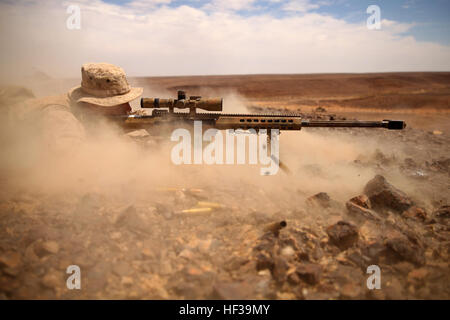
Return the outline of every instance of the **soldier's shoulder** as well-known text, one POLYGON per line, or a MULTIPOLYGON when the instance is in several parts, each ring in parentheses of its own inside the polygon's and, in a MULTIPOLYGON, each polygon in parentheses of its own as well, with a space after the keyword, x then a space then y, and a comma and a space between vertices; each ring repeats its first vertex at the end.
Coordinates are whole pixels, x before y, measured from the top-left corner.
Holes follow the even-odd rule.
POLYGON ((70 111, 70 105, 67 98, 67 95, 57 95, 53 96, 49 96, 38 98, 32 98, 16 104, 10 107, 10 112, 15 115, 18 119, 24 119, 41 115, 45 111, 49 109, 57 109, 70 111))
POLYGON ((0 85, 0 106, 8 106, 25 101, 29 99, 35 98, 33 92, 29 89, 25 87, 16 85, 0 85))
POLYGON ((28 99, 30 100, 25 101, 25 104, 31 108, 35 110, 43 110, 50 107, 58 107, 64 109, 70 110, 70 104, 68 99, 67 94, 61 94, 59 95, 49 96, 38 98, 28 99))

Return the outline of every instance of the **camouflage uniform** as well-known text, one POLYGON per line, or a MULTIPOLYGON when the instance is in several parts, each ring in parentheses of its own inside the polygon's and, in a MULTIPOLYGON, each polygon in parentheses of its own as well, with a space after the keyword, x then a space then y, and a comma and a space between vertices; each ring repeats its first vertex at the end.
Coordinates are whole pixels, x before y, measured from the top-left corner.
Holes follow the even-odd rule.
POLYGON ((47 152, 58 153, 65 153, 75 149, 86 137, 86 133, 85 126, 75 117, 67 94, 55 96, 29 100, 25 102, 25 106, 31 113, 27 115, 27 122, 30 121, 29 116, 36 118, 38 135, 42 139, 43 145, 47 152))
POLYGON ((0 104, 8 105, 9 122, 14 129, 17 123, 33 130, 33 136, 37 137, 45 151, 64 154, 73 150, 85 139, 89 127, 94 128, 103 117, 92 112, 87 113, 79 103, 83 102, 106 108, 129 102, 142 94, 142 88, 131 88, 128 83, 123 69, 114 65, 103 63, 91 63, 83 65, 81 70, 82 76, 81 86, 72 89, 66 94, 23 101, 23 97, 31 98, 32 94, 28 89, 11 89, 7 92, 0 91, 0 104), (22 93, 22 98, 18 96, 17 92, 22 93), (15 105, 10 105, 11 101, 15 101, 15 105))

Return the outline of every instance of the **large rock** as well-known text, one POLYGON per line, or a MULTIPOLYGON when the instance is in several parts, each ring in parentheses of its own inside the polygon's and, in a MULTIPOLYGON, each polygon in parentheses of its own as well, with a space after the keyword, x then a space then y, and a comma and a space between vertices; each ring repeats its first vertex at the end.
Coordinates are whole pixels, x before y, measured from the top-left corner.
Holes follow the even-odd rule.
POLYGON ((331 204, 330 205, 331 200, 330 196, 326 193, 325 192, 322 192, 310 197, 306 200, 308 205, 313 206, 318 206, 324 208, 329 208, 331 204))
POLYGON ((295 271, 296 275, 302 280, 307 283, 311 285, 317 284, 320 280, 321 275, 322 271, 322 267, 320 265, 309 263, 305 263, 307 264, 302 264, 297 267, 295 271))
POLYGON ((342 205, 337 201, 331 198, 328 194, 324 192, 320 192, 306 199, 306 203, 310 208, 323 209, 336 209, 338 210, 342 208, 342 205))
POLYGON ((405 260, 413 263, 417 265, 423 265, 425 262, 425 254, 423 249, 410 241, 405 237, 394 237, 386 240, 386 247, 393 251, 397 256, 401 260, 405 260))
POLYGON ((406 194, 389 183, 388 183, 384 177, 380 175, 376 175, 374 178, 367 183, 364 189, 364 193, 368 196, 373 207, 373 208, 377 209, 388 208, 401 213, 411 207, 413 204, 410 198, 406 194))
POLYGON ((328 227, 326 231, 329 237, 330 242, 338 247, 342 250, 344 250, 352 246, 358 239, 358 232, 357 227, 350 223, 345 221, 340 221, 335 224, 328 227))

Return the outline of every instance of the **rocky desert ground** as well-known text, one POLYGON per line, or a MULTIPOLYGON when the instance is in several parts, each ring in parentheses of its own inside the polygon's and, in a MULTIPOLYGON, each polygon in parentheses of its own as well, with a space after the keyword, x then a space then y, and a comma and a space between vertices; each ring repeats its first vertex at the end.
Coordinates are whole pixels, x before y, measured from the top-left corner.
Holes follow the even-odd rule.
MULTIPOLYGON (((408 122, 405 130, 311 128, 296 132, 282 133, 280 139, 280 158, 289 169, 274 176, 260 176, 258 166, 173 165, 170 160, 171 141, 144 135, 129 136, 108 129, 92 138, 78 153, 67 157, 54 157, 43 153, 39 145, 30 142, 32 134, 21 124, 2 134, 2 155, 0 173, 0 297, 4 299, 449 299, 450 136, 449 129, 450 73, 394 73, 390 74, 271 75, 135 78, 132 84, 144 86, 146 97, 173 97, 179 88, 193 95, 225 97, 225 112, 295 112, 314 119, 399 119, 408 122), (68 290, 66 268, 75 264, 81 269, 81 290, 68 290), (381 269, 381 289, 369 290, 367 267, 375 264, 381 269)), ((22 83, 31 91, 19 90, 17 95, 27 96, 62 93, 78 80, 58 81, 46 78, 22 83)), ((2 109, 11 103, 2 99, 2 109)))

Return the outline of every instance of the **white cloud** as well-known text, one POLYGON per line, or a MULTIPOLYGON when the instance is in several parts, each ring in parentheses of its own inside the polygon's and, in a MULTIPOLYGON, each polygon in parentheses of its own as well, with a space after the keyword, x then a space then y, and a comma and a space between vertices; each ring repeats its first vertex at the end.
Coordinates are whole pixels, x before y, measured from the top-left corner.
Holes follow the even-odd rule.
POLYGON ((309 0, 290 0, 282 7, 284 11, 302 12, 306 12, 315 9, 319 8, 321 6, 317 3, 313 3, 309 0))
POLYGON ((139 10, 148 9, 152 9, 159 5, 166 5, 170 4, 173 0, 134 0, 129 3, 126 4, 126 6, 139 10))
POLYGON ((395 21, 386 19, 382 19, 381 22, 381 28, 387 30, 393 34, 398 34, 408 32, 411 28, 415 26, 417 24, 411 23, 399 23, 395 21))
POLYGON ((46 2, 12 3, 0 3, 0 39, 2 46, 0 53, 0 69, 3 76, 24 72, 34 66, 55 76, 78 77, 81 64, 90 61, 104 61, 120 65, 131 75, 226 74, 261 73, 361 72, 404 71, 450 71, 450 46, 433 43, 419 42, 412 37, 404 34, 412 25, 383 20, 381 30, 367 30, 363 16, 360 24, 349 23, 343 20, 311 12, 277 18, 266 13, 244 17, 226 8, 210 11, 184 6, 173 8, 165 5, 142 9, 129 5, 122 7, 97 0, 71 1, 81 6, 81 30, 66 30, 66 5, 55 0, 46 2))
POLYGON ((203 9, 216 11, 231 10, 231 11, 248 10, 253 9, 255 4, 256 0, 212 0, 211 2, 206 4, 203 9))

